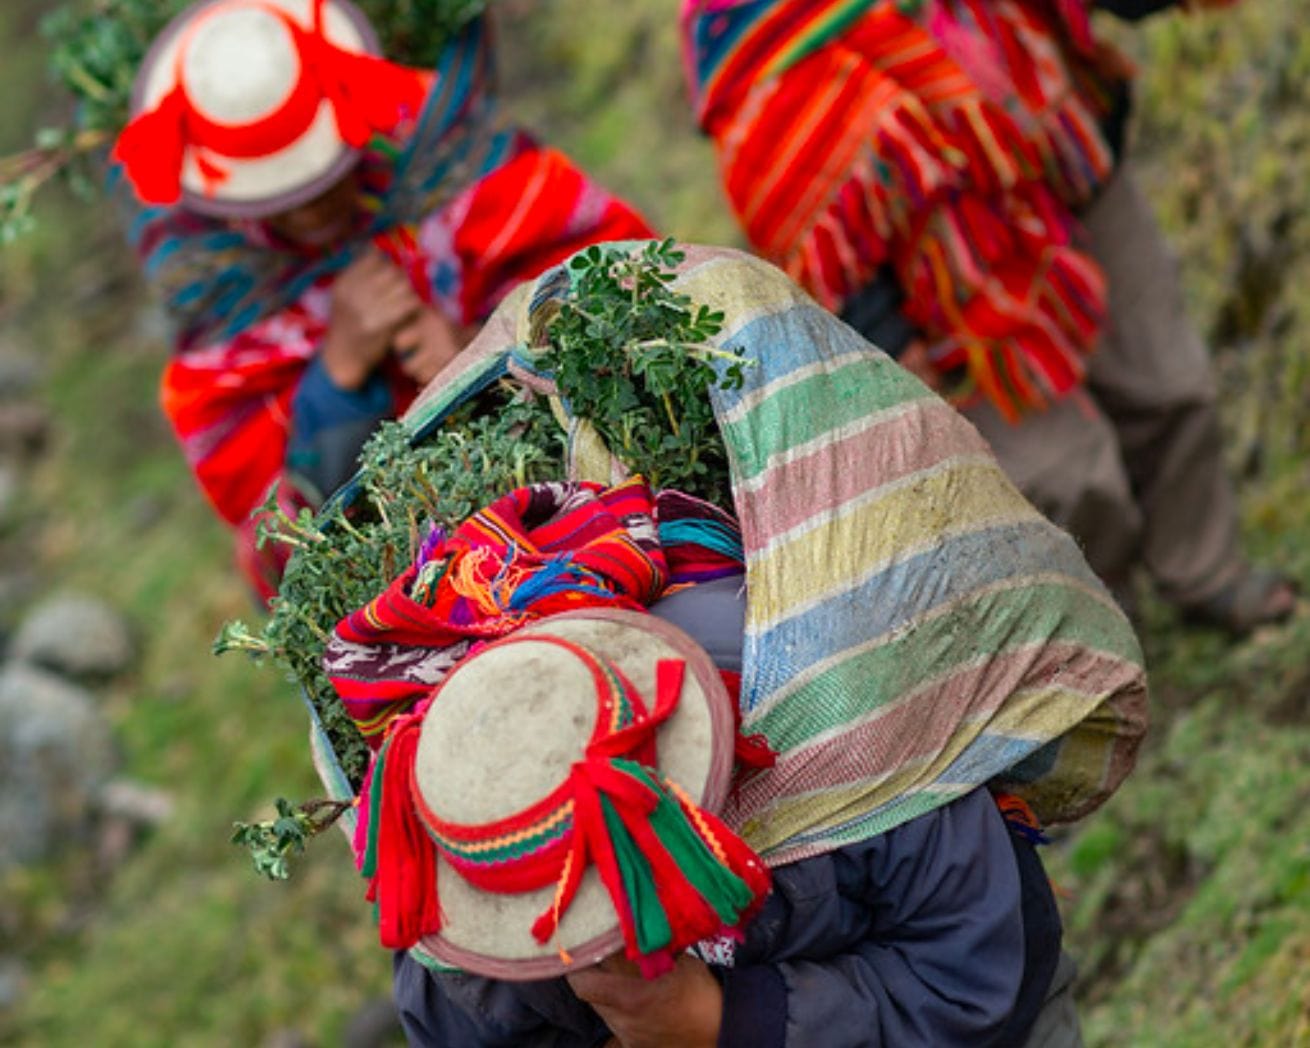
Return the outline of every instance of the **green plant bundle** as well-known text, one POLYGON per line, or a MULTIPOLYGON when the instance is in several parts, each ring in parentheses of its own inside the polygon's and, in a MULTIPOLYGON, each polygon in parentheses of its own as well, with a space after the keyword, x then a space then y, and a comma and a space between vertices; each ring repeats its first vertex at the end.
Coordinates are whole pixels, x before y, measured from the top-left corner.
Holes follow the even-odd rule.
POLYGON ((541 401, 506 400, 504 389, 480 402, 481 413, 464 413, 416 448, 401 423, 384 423, 369 441, 361 457, 360 496, 352 506, 334 504, 317 516, 306 509, 293 519, 278 506, 275 492, 260 510, 260 543, 279 543, 293 550, 269 619, 258 632, 241 622, 227 623, 214 644, 216 654, 240 649, 257 660, 270 660, 284 668, 311 700, 343 769, 352 782, 359 783, 367 766, 368 750, 322 670, 321 659, 333 627, 346 615, 369 601, 413 560, 433 524, 451 529, 484 504, 517 487, 559 476, 563 464, 558 427, 541 401))
POLYGON ((743 364, 739 355, 710 347, 707 342, 721 330, 723 315, 670 290, 674 268, 684 257, 671 240, 650 243, 636 253, 594 246, 572 259, 576 289, 549 324, 545 362, 573 414, 592 422, 612 452, 633 472, 643 474, 655 489, 674 488, 731 507, 726 456, 706 391, 712 383, 728 390, 741 385, 743 364), (716 371, 715 360, 723 364, 721 376, 716 371))
MULTIPOLYGON (((563 432, 546 402, 506 378, 415 446, 401 423, 384 423, 365 446, 352 504, 335 501, 317 517, 307 510, 294 519, 279 509, 273 495, 262 509, 261 541, 282 543, 294 549, 269 619, 258 632, 241 622, 228 623, 214 644, 216 653, 238 650, 282 666, 311 700, 344 773, 357 785, 367 768, 368 749, 323 672, 321 660, 334 625, 378 594, 413 561, 433 524, 452 531, 471 514, 515 488, 566 474, 563 432)), ((708 394, 710 386, 734 387, 743 380, 741 355, 708 345, 721 328, 722 317, 672 291, 673 269, 684 257, 670 240, 629 251, 618 247, 594 247, 572 260, 574 289, 546 326, 542 357, 570 411, 592 423, 619 459, 658 488, 674 487, 731 506, 726 458, 708 394)), ((256 826, 237 840, 254 848, 257 868, 271 876, 292 846, 256 826)))
MULTIPOLYGON (((76 0, 54 10, 42 21, 42 33, 50 45, 50 71, 76 104, 70 119, 61 125, 42 128, 30 150, 0 160, 0 243, 8 242, 32 227, 32 201, 37 191, 54 177, 65 176, 78 191, 89 192, 96 181, 88 164, 120 131, 128 119, 134 77, 152 41, 174 16, 194 0, 76 0)), ((446 39, 485 9, 486 0, 355 0, 377 31, 385 54, 395 61, 427 68, 433 63, 446 39)))

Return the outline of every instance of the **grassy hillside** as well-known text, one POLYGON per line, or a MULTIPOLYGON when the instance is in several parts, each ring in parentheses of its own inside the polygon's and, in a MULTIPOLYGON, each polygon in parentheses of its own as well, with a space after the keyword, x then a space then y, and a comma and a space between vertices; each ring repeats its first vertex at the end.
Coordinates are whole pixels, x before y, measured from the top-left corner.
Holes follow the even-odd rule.
MULTIPOLYGON (((0 1017, 0 1040, 43 1045, 253 1045, 291 1028, 320 1045, 336 1044, 352 1010, 387 988, 388 960, 378 948, 342 843, 323 841, 288 886, 260 883, 225 839, 232 819, 254 816, 272 797, 313 792, 300 700, 276 673, 208 656, 209 639, 223 620, 249 611, 230 564, 227 539, 197 496, 155 406, 154 386, 166 349, 113 225, 93 207, 51 199, 39 235, 0 256, 0 336, 38 351, 48 370, 43 395, 57 422, 55 448, 29 479, 21 512, 0 530, 0 568, 30 567, 46 591, 75 586, 102 595, 129 615, 144 647, 135 673, 105 693, 130 775, 172 792, 179 814, 109 876, 77 856, 0 882, 0 937, 29 963, 33 984, 19 1014, 0 1017)), ((1051 849, 1051 864, 1065 897, 1073 947, 1084 968, 1084 1021, 1093 1045, 1310 1045, 1310 620, 1232 648, 1214 634, 1181 632, 1166 611, 1149 606, 1145 638, 1154 673, 1156 729, 1141 768, 1108 808, 1051 849)), ((1143 65, 1138 149, 1147 183, 1182 251, 1189 296, 1218 352, 1251 547, 1310 582, 1306 314, 1310 307, 1310 221, 1303 209, 1310 173, 1310 35, 1302 0, 1250 0, 1223 18, 1158 20, 1144 30, 1118 32, 1143 65)), ((675 235, 737 243, 719 201, 711 152, 686 115, 670 0, 501 0, 506 103, 675 235)), ((49 99, 23 4, 0 4, 0 153, 20 141, 49 99)), ((0 608, 0 628, 21 609, 0 608)))

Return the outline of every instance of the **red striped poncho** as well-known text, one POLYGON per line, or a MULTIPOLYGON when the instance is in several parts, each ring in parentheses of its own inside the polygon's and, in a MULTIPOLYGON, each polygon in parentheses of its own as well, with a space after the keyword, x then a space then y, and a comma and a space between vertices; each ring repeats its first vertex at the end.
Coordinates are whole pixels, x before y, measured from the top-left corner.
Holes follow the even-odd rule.
POLYGON ((1076 246, 1073 209, 1086 202, 1111 169, 1113 158, 1099 126, 1111 80, 1123 70, 1092 40, 1082 0, 686 0, 682 16, 687 63, 699 121, 717 143, 727 195, 753 245, 833 310, 890 265, 905 293, 908 316, 929 340, 931 360, 943 371, 965 368, 973 388, 990 398, 1010 418, 1070 391, 1084 376, 1082 357, 1094 347, 1105 315, 1104 280, 1096 263, 1076 246))

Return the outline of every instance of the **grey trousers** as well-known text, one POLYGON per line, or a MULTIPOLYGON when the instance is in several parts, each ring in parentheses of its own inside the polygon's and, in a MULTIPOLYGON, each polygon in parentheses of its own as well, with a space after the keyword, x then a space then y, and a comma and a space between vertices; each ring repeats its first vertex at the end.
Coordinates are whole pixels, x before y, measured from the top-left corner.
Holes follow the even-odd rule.
POLYGON ((1032 1030, 1023 1048, 1082 1048, 1083 1042, 1073 994, 1073 985, 1076 974, 1076 966, 1069 954, 1062 953, 1045 1001, 1032 1030))
POLYGON ((1135 564, 1143 564, 1164 599, 1183 606, 1207 598, 1238 579, 1246 569, 1238 545, 1236 498, 1224 464, 1214 381, 1206 349, 1184 310, 1177 264, 1128 166, 1123 164, 1083 217, 1090 251, 1107 274, 1109 317, 1101 343, 1090 358, 1086 388, 1013 426, 988 403, 972 405, 963 411, 992 446, 1007 474, 1036 507, 1078 539, 1093 570, 1113 589, 1122 591, 1135 564))

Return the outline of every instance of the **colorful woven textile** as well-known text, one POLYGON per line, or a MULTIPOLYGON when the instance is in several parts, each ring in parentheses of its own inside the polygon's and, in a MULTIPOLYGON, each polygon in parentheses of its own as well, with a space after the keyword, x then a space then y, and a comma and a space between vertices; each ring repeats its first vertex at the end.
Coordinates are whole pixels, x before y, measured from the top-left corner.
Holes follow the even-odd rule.
POLYGON ((664 588, 668 568, 656 537, 653 497, 639 478, 608 490, 597 484, 540 484, 515 491, 471 517, 449 537, 426 545, 414 563, 373 601, 340 621, 324 655, 325 672, 369 744, 377 746, 389 721, 431 691, 476 640, 499 637, 535 619, 576 608, 603 605, 640 611, 664 588))
POLYGON ((658 538, 668 566, 668 587, 699 583, 742 573, 744 558, 740 529, 732 517, 711 504, 678 491, 666 490, 658 493, 655 501, 658 538))
MULTIPOLYGON (((748 599, 741 704, 743 732, 764 736, 778 761, 740 783, 723 817, 772 866, 866 839, 988 783, 1026 800, 1044 824, 1078 818, 1103 802, 1129 772, 1146 725, 1146 677, 1135 634, 1070 537, 1040 516, 1014 489, 975 430, 944 402, 825 311, 770 265, 735 252, 693 248, 674 287, 727 318, 714 344, 742 349, 748 361, 743 388, 712 394, 730 458, 734 496, 746 554, 748 599)), ((436 423, 478 387, 466 378, 498 374, 511 354, 531 355, 535 310, 568 291, 568 270, 561 266, 506 302, 445 384, 427 389, 405 420, 417 432, 436 423)))
MULTIPOLYGON (((409 274, 419 295, 459 325, 483 320, 510 288, 593 241, 651 234, 645 222, 621 201, 599 188, 558 152, 536 146, 525 135, 500 125, 486 89, 489 62, 483 28, 475 22, 442 55, 434 88, 418 123, 393 140, 376 137, 358 168, 369 217, 350 240, 326 255, 276 241, 260 223, 225 223, 176 208, 140 208, 134 201, 130 237, 175 329, 178 352, 164 371, 161 394, 163 407, 205 494, 225 521, 239 525, 259 503, 282 472, 292 400, 300 378, 327 330, 333 277, 371 244, 381 249, 409 274)), ((398 373, 392 381, 398 413, 414 391, 398 373)), ((132 196, 120 174, 114 177, 126 199, 132 196)))
POLYGON ((753 245, 833 310, 890 263, 905 294, 907 314, 929 341, 931 358, 943 372, 965 367, 971 384, 1010 417, 1058 397, 1078 385, 1105 316, 1104 282, 1099 267, 1075 245, 1072 209, 1086 202, 1111 169, 1112 155, 1097 123, 1107 105, 1106 52, 1093 44, 1082 0, 686 0, 682 17, 686 59, 698 120, 717 143, 727 195, 753 245))

